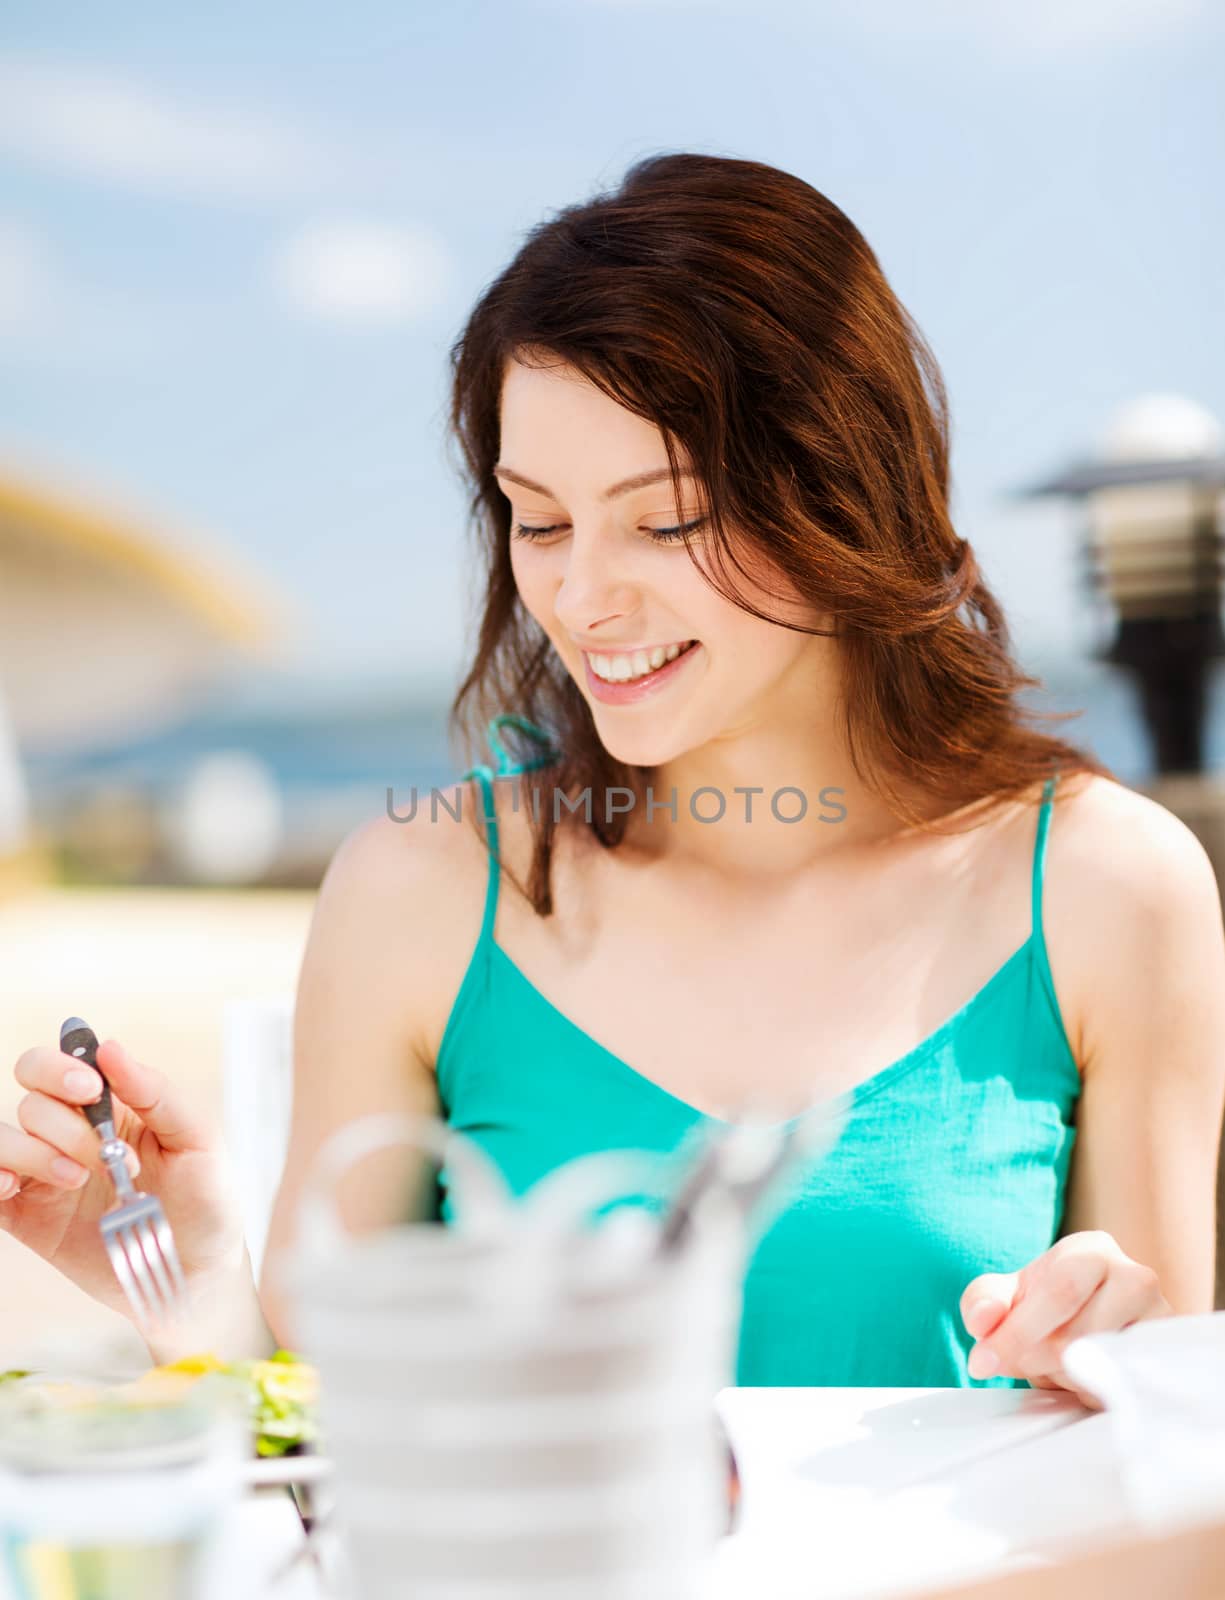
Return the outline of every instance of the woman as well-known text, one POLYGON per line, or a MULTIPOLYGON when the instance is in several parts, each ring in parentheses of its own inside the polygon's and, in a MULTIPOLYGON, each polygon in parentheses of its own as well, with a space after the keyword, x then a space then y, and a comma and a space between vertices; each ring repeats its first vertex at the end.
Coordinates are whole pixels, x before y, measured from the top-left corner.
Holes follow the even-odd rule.
MULTIPOLYGON (((1215 1172, 1225 1086, 1225 947, 1216 881, 1190 830, 1075 746, 1032 726, 1001 610, 949 516, 948 425, 939 369, 862 237, 837 207, 799 179, 755 162, 669 154, 634 166, 620 188, 541 225, 481 299, 454 351, 452 421, 471 489, 486 593, 476 655, 451 712, 463 731, 511 707, 510 723, 542 738, 500 781, 483 765, 449 797, 476 825, 424 804, 369 821, 344 840, 322 884, 299 981, 291 1148, 269 1239, 270 1263, 287 1240, 304 1175, 321 1142, 342 1122, 371 1110, 434 1109, 484 1144, 519 1190, 577 1153, 604 1147, 674 1149, 698 1122, 763 1105, 781 1119, 848 1091, 853 1114, 831 1156, 807 1173, 757 1242, 746 1278, 740 1383, 1064 1385, 1060 1351, 1079 1334, 1212 1307, 1215 1172)), ((173 1222, 199 1301, 192 1346, 247 1349, 288 1333, 273 1274, 258 1302, 212 1134, 165 1079, 109 1040, 99 1058, 125 1107, 123 1132, 173 1222)), ((20 1128, 0 1128, 3 1224, 100 1298, 121 1305, 91 1222, 108 1198, 80 1106, 99 1086, 53 1047, 22 1055, 20 1128)), ((390 1162, 366 1165, 343 1199, 355 1227, 397 1216, 401 1174, 390 1162)))

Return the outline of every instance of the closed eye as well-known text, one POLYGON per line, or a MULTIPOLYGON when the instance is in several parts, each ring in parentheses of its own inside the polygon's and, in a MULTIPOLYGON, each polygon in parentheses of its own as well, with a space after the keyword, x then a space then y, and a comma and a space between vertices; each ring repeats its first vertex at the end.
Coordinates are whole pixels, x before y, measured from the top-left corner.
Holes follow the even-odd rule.
MULTIPOLYGON (((669 528, 647 528, 643 530, 658 542, 665 543, 681 540, 688 534, 700 528, 706 520, 705 515, 690 522, 669 528)), ((557 524, 538 526, 529 526, 516 521, 513 525, 513 536, 529 540, 539 539, 564 528, 567 524, 557 524)))

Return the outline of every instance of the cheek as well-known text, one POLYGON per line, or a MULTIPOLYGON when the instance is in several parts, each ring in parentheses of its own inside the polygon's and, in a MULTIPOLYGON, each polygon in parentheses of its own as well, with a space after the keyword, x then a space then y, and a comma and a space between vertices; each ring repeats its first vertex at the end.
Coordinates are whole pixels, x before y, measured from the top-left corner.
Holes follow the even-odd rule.
POLYGON ((812 636, 781 625, 783 621, 807 626, 828 627, 828 620, 799 592, 784 571, 766 560, 763 553, 748 543, 735 552, 745 571, 732 566, 726 576, 734 591, 765 614, 765 619, 745 610, 699 578, 690 613, 698 620, 705 619, 712 636, 717 634, 740 649, 760 653, 762 661, 784 666, 803 651, 812 636))
POLYGON ((818 660, 823 641, 810 635, 733 609, 708 636, 712 651, 712 663, 730 695, 738 701, 785 682, 797 681, 797 674, 806 677, 812 664, 818 660))
POLYGON ((692 604, 679 613, 692 621, 694 635, 722 648, 725 653, 768 669, 788 664, 804 647, 808 637, 767 618, 792 615, 791 608, 781 608, 778 600, 754 595, 748 597, 768 614, 766 618, 758 617, 705 588, 691 596, 692 604))

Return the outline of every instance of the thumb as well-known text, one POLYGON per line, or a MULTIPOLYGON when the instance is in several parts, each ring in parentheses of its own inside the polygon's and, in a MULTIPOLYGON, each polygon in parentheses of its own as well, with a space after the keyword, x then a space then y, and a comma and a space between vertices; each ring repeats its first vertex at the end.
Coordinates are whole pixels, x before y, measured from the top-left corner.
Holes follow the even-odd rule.
POLYGON ((208 1148, 211 1142, 203 1122, 180 1096, 165 1075, 135 1060, 123 1045, 111 1038, 98 1046, 97 1060, 115 1095, 144 1122, 164 1149, 175 1152, 208 1148))
POLYGON ((1020 1273, 1000 1274, 987 1273, 973 1279, 962 1295, 960 1305, 962 1319, 968 1331, 977 1339, 988 1337, 1005 1317, 1013 1305, 1019 1280, 1020 1273))

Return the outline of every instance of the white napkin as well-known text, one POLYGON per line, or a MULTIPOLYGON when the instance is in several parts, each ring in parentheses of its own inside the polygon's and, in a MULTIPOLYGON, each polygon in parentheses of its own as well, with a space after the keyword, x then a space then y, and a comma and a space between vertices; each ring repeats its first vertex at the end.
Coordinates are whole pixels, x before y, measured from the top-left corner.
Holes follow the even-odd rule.
POLYGON ((1089 1335, 1073 1341, 1064 1352, 1063 1365, 1070 1379, 1101 1401, 1111 1422, 1120 1475, 1135 1523, 1147 1532, 1157 1534, 1225 1517, 1225 1310, 1203 1315, 1166 1317, 1143 1321, 1119 1331, 1089 1335))

